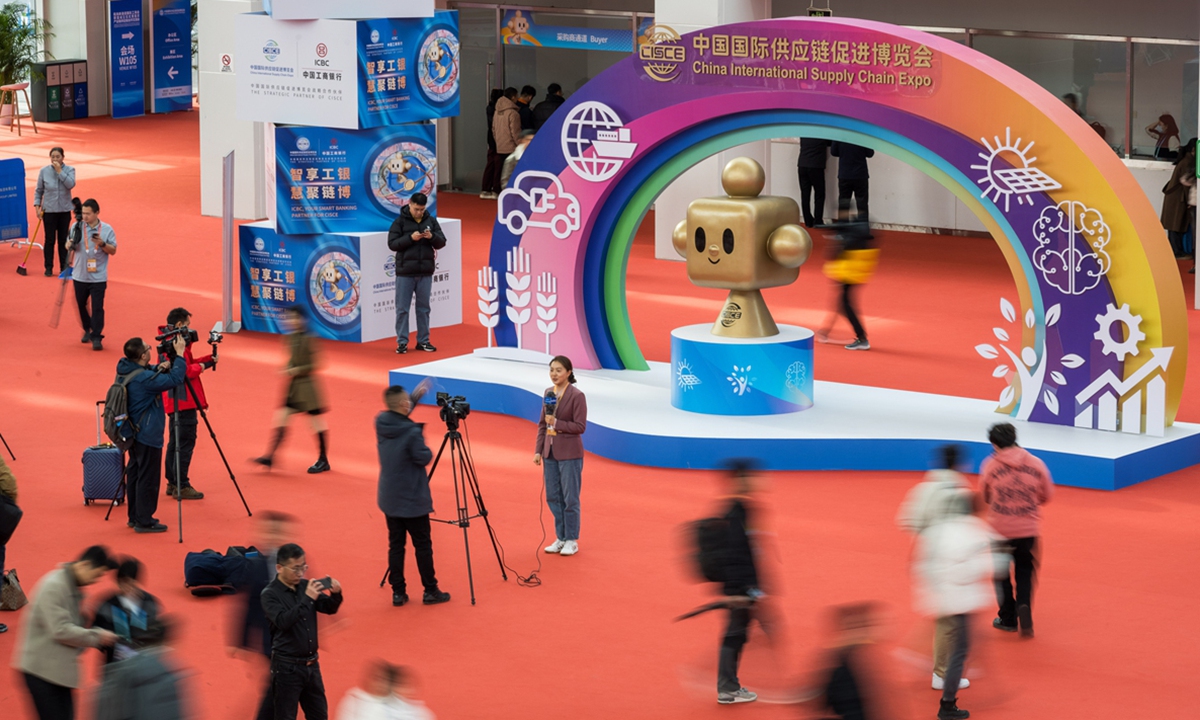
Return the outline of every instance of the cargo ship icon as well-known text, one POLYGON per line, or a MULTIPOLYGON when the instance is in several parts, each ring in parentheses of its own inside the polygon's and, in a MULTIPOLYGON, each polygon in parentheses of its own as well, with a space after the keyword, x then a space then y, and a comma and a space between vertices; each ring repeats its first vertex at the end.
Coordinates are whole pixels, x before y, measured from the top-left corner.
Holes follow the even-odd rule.
POLYGON ((632 157, 637 148, 637 144, 630 141, 631 135, 629 128, 622 127, 615 130, 598 130, 595 138, 591 144, 597 158, 626 160, 632 157))

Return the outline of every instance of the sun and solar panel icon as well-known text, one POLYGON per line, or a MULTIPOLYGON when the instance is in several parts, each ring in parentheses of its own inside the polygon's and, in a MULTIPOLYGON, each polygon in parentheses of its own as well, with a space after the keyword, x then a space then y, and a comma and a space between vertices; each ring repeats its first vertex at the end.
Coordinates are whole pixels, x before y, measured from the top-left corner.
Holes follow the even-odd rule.
POLYGON ((1028 155, 1035 143, 1031 141, 1021 148, 1022 137, 1012 141, 1011 128, 1007 128, 1003 143, 997 135, 993 137, 994 144, 983 137, 980 141, 989 152, 978 154, 985 164, 970 165, 971 169, 984 171, 984 176, 976 181, 983 186, 983 196, 998 203, 1003 197, 1005 213, 1009 211, 1011 200, 1015 196, 1018 203, 1033 205, 1032 194, 1062 188, 1061 184, 1031 164, 1038 158, 1028 155))

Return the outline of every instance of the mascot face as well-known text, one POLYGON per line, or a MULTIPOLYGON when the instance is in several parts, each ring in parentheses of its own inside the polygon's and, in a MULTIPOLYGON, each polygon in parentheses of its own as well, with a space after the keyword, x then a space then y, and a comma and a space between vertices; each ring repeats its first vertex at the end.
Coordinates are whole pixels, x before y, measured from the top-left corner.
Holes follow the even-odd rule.
POLYGON ((405 176, 412 168, 412 164, 401 155, 397 154, 390 158, 384 166, 385 173, 390 176, 405 176))
POLYGON ((429 49, 427 53, 427 58, 430 63, 440 63, 444 57, 445 53, 444 49, 440 43, 435 42, 429 49))
POLYGON ((522 11, 517 11, 513 18, 509 22, 509 27, 512 32, 519 35, 525 34, 529 29, 529 22, 527 18, 523 16, 522 11))
POLYGON ((340 279, 341 275, 337 268, 332 264, 327 264, 320 272, 320 277, 323 282, 335 286, 340 279))

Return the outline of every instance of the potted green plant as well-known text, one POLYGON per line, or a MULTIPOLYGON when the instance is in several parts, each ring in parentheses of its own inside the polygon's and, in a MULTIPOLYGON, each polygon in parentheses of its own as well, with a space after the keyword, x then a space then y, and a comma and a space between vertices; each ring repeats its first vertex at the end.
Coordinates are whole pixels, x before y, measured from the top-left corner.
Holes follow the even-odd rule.
MULTIPOLYGON (((49 36, 49 24, 32 16, 28 7, 19 3, 9 3, 0 8, 0 85, 7 85, 40 78, 41 74, 34 71, 33 66, 39 57, 38 42, 40 38, 49 36)), ((2 100, 4 104, 0 108, 0 126, 11 125, 15 110, 15 96, 5 93, 2 100)))

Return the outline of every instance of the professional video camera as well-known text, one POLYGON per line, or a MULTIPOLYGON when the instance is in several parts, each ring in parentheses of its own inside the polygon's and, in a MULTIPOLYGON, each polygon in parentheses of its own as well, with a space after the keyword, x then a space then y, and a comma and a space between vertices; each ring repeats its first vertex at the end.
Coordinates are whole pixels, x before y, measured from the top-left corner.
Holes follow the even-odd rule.
POLYGON ((176 356, 173 344, 177 336, 182 335, 188 345, 199 341, 199 337, 197 332, 189 327, 182 327, 180 328, 172 328, 154 338, 159 343, 157 349, 159 353, 171 359, 176 356))
POLYGON ((73 197, 71 201, 73 206, 73 212, 75 223, 72 228, 71 235, 68 241, 68 249, 73 250, 77 249, 83 238, 82 201, 77 197, 73 197))
POLYGON ((438 405, 440 408, 440 417, 448 426, 452 428, 457 426, 459 421, 465 418, 470 412, 470 405, 465 400, 465 396, 451 396, 447 393, 443 392, 438 392, 436 396, 438 405))

